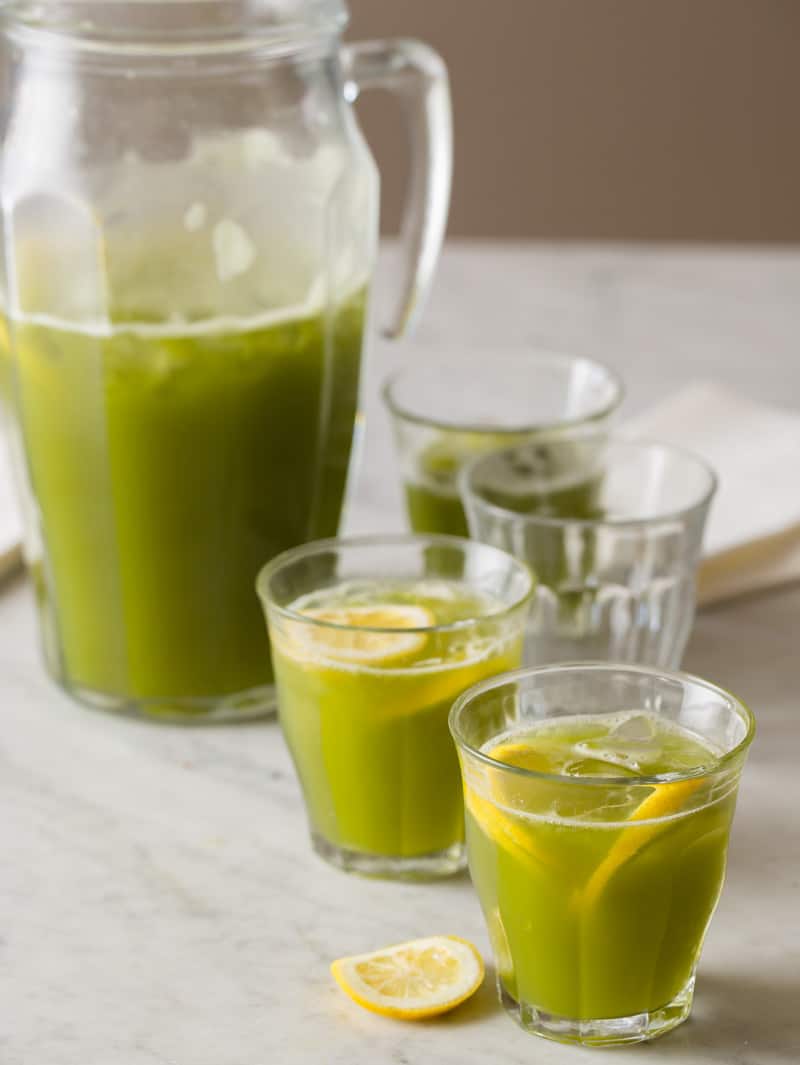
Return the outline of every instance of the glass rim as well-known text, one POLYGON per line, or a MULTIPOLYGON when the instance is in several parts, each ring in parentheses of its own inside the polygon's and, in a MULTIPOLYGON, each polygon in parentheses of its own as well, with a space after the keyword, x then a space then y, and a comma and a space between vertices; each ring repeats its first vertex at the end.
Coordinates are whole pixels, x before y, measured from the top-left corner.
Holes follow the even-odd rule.
POLYGON ((565 528, 576 527, 586 529, 608 528, 613 529, 637 528, 682 521, 691 514, 709 506, 719 488, 719 477, 712 465, 693 451, 658 440, 633 438, 611 435, 606 445, 609 449, 618 448, 634 452, 657 451, 682 459, 701 469, 706 477, 706 488, 698 498, 681 508, 667 510, 644 517, 615 516, 591 518, 564 517, 532 513, 518 512, 490 501, 473 488, 470 482, 473 472, 481 463, 500 456, 512 454, 529 445, 522 443, 508 448, 496 449, 468 460, 459 471, 457 476, 459 493, 463 501, 476 500, 482 508, 505 519, 511 516, 522 521, 551 528, 565 528))
POLYGON ((624 663, 587 660, 578 660, 539 666, 529 666, 485 678, 464 691, 456 699, 448 716, 448 725, 455 743, 484 765, 523 778, 559 782, 567 785, 608 786, 648 786, 700 778, 714 774, 736 761, 750 747, 756 732, 756 722, 754 714, 747 704, 726 689, 694 674, 624 663), (612 672, 633 674, 677 682, 685 688, 691 685, 699 686, 739 712, 746 725, 745 735, 735 746, 712 762, 685 770, 631 777, 597 776, 569 777, 562 774, 524 768, 495 759, 467 741, 458 727, 457 719, 476 697, 490 691, 531 677, 561 672, 612 672))
POLYGON ((569 366, 582 363, 602 372, 614 388, 612 398, 603 406, 580 417, 564 418, 551 422, 537 423, 488 425, 484 423, 464 422, 448 422, 417 413, 407 405, 399 402, 394 394, 396 385, 413 374, 437 366, 447 365, 451 362, 456 367, 465 365, 467 360, 463 356, 455 355, 444 357, 426 366, 405 366, 388 375, 381 388, 381 395, 385 405, 392 415, 414 424, 443 431, 493 435, 515 435, 523 433, 555 433, 584 426, 588 426, 610 416, 618 409, 625 397, 625 385, 620 375, 605 364, 585 356, 565 353, 547 349, 532 348, 524 357, 532 364, 569 366))
POLYGON ((344 632, 358 631, 381 635, 395 635, 399 633, 412 635, 462 631, 488 621, 502 620, 530 602, 537 582, 532 570, 526 563, 500 548, 464 537, 441 534, 375 534, 319 539, 287 550, 274 557, 261 568, 255 580, 256 591, 263 604, 288 620, 329 630, 344 632), (415 545, 467 548, 471 551, 487 552, 508 565, 509 570, 515 570, 526 578, 526 591, 512 602, 493 612, 476 615, 453 622, 406 628, 364 625, 350 625, 314 618, 276 603, 269 593, 269 584, 274 575, 286 566, 311 556, 340 548, 411 547, 415 545))

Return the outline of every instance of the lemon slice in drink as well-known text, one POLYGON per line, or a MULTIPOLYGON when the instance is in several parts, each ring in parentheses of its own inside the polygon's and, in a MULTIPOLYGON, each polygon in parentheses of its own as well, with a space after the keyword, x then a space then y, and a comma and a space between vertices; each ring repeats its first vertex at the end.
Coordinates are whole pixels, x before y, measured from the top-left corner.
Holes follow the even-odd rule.
POLYGON ((704 782, 704 777, 656 784, 654 791, 644 799, 628 818, 626 824, 634 824, 638 822, 649 822, 631 830, 623 827, 604 859, 595 869, 582 891, 580 899, 585 907, 593 905, 609 881, 617 870, 669 826, 669 821, 662 820, 682 811, 689 799, 704 782))
POLYGON ((341 988, 353 1001, 373 1012, 398 1019, 417 1020, 432 1017, 448 1011, 462 1003, 478 989, 484 979, 484 964, 476 948, 468 941, 452 936, 434 936, 406 942, 370 953, 339 959, 331 965, 332 975, 341 988))
POLYGON ((435 616, 427 607, 410 604, 380 604, 376 605, 306 608, 301 611, 303 617, 328 624, 315 626, 293 623, 287 649, 296 657, 308 658, 327 657, 356 664, 383 665, 418 654, 424 647, 428 638, 425 633, 410 630, 429 628, 435 624, 435 616))
POLYGON ((506 741, 495 745, 487 753, 494 760, 519 768, 538 771, 546 771, 550 768, 547 756, 538 749, 526 743, 514 741, 506 741))
MULTIPOLYGON (((490 796, 482 796, 470 784, 465 784, 465 805, 481 828, 495 843, 519 859, 532 860, 541 865, 554 866, 554 860, 545 848, 538 846, 531 831, 525 829, 518 818, 508 811, 515 807, 514 796, 507 794, 508 786, 499 772, 488 770, 490 796)), ((496 745, 486 752, 491 758, 512 766, 529 769, 545 769, 545 759, 526 744, 514 742, 505 742, 496 745)))

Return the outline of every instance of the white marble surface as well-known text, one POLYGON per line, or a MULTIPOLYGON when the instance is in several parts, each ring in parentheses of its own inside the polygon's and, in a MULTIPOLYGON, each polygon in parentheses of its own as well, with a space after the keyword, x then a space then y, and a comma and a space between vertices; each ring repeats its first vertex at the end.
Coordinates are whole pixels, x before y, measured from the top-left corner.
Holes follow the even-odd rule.
MULTIPOLYGON (((20 577, 0 589, 0 1057, 1 1065, 429 1065, 465 1065, 654 1060, 688 1065, 789 1065, 800 1060, 800 710, 798 703, 800 590, 789 590, 702 613, 687 656, 687 666, 733 689, 754 706, 760 729, 745 773, 731 848, 728 883, 707 940, 693 1020, 655 1045, 621 1051, 583 1051, 546 1043, 519 1032, 496 1005, 491 985, 447 1019, 411 1026, 374 1017, 349 1004, 328 978, 328 961, 337 956, 432 932, 456 932, 488 947, 476 901, 466 879, 428 886, 402 886, 349 878, 323 865, 309 850, 297 786, 275 723, 233 728, 183 729, 118 720, 74 706, 48 683, 38 662, 30 590, 20 577)), ((390 365, 442 348, 492 348, 537 343, 599 356, 626 374, 631 412, 694 376, 716 377, 766 400, 800 407, 800 253, 465 245, 448 248, 427 317, 415 341, 392 349, 383 341, 373 344, 367 382, 369 426, 360 483, 348 520, 351 529, 396 529, 401 519, 387 427, 373 396, 390 365)), ((386 263, 378 304, 388 288, 386 263)))

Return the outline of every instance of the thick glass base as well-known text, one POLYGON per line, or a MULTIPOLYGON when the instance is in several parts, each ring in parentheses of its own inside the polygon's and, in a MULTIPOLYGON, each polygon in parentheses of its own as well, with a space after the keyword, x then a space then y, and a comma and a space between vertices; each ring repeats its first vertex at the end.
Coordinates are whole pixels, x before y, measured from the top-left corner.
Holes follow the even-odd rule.
POLYGON ((498 990, 502 1004, 513 1019, 526 1031, 558 1042, 605 1047, 654 1040, 685 1021, 691 1011, 695 979, 694 974, 671 1002, 655 1010, 622 1017, 587 1020, 577 1020, 546 1012, 531 1004, 517 1001, 505 989, 498 978, 498 990))
POLYGON ((369 877, 407 881, 421 881, 438 879, 456 874, 466 867, 466 851, 464 842, 459 842, 444 850, 411 857, 398 857, 370 854, 346 849, 333 844, 312 831, 311 837, 313 847, 317 854, 330 864, 343 871, 369 877))
POLYGON ((192 725, 234 723, 251 721, 274 715, 276 708, 275 687, 268 685, 221 697, 176 699, 144 699, 128 698, 71 685, 58 676, 54 676, 55 680, 70 696, 90 708, 125 716, 162 722, 192 725))

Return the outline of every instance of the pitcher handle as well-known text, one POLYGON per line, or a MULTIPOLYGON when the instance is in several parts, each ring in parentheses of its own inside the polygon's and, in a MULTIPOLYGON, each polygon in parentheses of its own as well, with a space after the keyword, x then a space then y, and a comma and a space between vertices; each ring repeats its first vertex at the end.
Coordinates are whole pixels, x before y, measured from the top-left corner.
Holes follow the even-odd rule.
POLYGON ((444 62, 432 48, 415 40, 398 39, 359 42, 342 46, 342 61, 347 99, 353 102, 363 89, 380 88, 396 94, 402 104, 410 134, 412 161, 409 192, 402 225, 402 239, 405 249, 404 281, 400 300, 391 323, 384 331, 386 336, 397 339, 415 326, 427 298, 444 237, 450 200, 452 169, 452 119, 448 77, 444 62))

